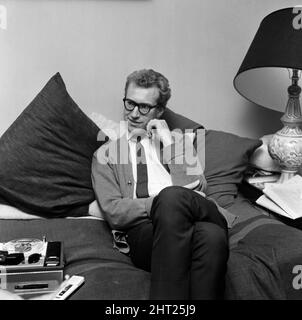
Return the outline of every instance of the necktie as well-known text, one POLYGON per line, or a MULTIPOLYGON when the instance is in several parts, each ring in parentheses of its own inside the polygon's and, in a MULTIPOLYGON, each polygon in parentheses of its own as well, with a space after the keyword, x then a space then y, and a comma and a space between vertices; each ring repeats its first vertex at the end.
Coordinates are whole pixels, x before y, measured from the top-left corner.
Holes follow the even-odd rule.
POLYGON ((136 148, 137 162, 137 179, 136 192, 137 198, 144 198, 149 197, 148 190, 148 180, 147 167, 145 153, 143 146, 140 141, 142 137, 138 137, 137 140, 136 148))
POLYGON ((170 173, 170 170, 168 164, 165 163, 163 157, 163 144, 161 141, 160 143, 159 158, 161 163, 168 173, 170 173))

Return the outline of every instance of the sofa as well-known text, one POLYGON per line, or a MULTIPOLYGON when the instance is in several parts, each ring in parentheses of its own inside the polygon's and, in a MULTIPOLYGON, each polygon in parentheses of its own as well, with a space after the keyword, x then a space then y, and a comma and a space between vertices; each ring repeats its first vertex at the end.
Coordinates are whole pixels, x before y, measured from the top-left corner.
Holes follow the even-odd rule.
MULTIPOLYGON (((68 93, 61 75, 57 73, 46 84, 33 100, 0 138, 0 242, 23 238, 36 238, 41 239, 44 235, 48 241, 62 241, 64 246, 64 273, 70 275, 81 275, 85 277, 85 284, 69 299, 102 300, 147 300, 149 296, 150 274, 135 267, 128 255, 123 254, 114 248, 112 234, 106 222, 99 216, 91 183, 91 160, 94 152, 109 138, 104 124, 93 120, 85 114, 68 93)), ((240 187, 251 156, 261 145, 261 140, 245 138, 231 133, 210 129, 168 109, 163 116, 171 129, 192 130, 205 129, 205 173, 208 184, 207 195, 212 198, 221 206, 237 216, 234 225, 229 231, 230 254, 225 282, 225 300, 302 299, 302 292, 293 286, 294 275, 293 268, 302 263, 302 231, 287 225, 253 203, 241 191, 240 187)))

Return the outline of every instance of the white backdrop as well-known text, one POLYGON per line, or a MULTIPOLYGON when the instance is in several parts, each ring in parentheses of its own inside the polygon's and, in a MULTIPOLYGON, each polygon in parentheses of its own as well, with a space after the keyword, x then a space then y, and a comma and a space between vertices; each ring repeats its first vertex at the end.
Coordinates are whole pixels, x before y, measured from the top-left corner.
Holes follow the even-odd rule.
POLYGON ((249 103, 233 89, 233 80, 262 19, 272 11, 297 4, 294 0, 219 0, 214 2, 210 0, 0 0, 0 5, 7 7, 7 30, 0 29, 0 135, 7 129, 53 74, 60 72, 72 97, 86 113, 99 112, 114 120, 120 120, 125 77, 136 68, 153 68, 165 74, 170 80, 172 89, 171 108, 203 124, 208 128, 224 130, 245 136, 258 137, 277 130, 281 125, 279 120, 280 114, 249 103))

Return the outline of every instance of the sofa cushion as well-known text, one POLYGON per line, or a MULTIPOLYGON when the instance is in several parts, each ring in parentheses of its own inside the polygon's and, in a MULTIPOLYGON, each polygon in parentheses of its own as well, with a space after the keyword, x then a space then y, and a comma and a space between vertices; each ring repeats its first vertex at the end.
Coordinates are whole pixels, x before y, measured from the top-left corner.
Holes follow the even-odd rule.
POLYGON ((168 108, 167 107, 165 111, 163 114, 162 119, 164 119, 167 123, 171 131, 172 130, 179 129, 183 131, 186 129, 191 129, 195 130, 204 128, 202 125, 182 115, 175 112, 168 108))
POLYGON ((301 290, 297 290, 294 285, 295 279, 299 283, 301 278, 300 273, 294 274, 295 266, 300 266, 301 262, 302 248, 301 249, 302 234, 301 230, 293 228, 271 218, 276 223, 267 223, 270 217, 260 215, 236 225, 231 231, 230 243, 235 236, 239 239, 236 245, 230 248, 230 253, 226 278, 226 288, 225 299, 256 300, 282 300, 286 299, 293 300, 301 300, 302 296, 301 290), (244 237, 241 236, 245 233, 244 237))
POLYGON ((249 163, 249 158, 255 149, 260 146, 262 142, 260 140, 241 137, 237 135, 221 131, 211 130, 207 130, 205 137, 205 174, 207 181, 207 195, 213 198, 223 207, 228 207, 234 203, 234 199, 238 193, 238 186, 242 181, 244 172, 247 168, 249 163))
POLYGON ((81 110, 68 93, 59 72, 50 79, 50 80, 3 135, 0 140, 0 203, 13 206, 20 210, 32 214, 47 217, 78 216, 87 214, 89 205, 94 199, 94 194, 91 182, 91 161, 93 153, 102 144, 96 140, 100 129, 81 110))

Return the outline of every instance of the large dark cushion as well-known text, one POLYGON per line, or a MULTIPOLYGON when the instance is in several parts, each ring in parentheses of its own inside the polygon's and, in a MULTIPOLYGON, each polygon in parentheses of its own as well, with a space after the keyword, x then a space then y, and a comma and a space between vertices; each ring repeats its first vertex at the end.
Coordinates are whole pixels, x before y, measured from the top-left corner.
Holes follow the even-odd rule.
POLYGON ((162 119, 164 119, 167 123, 171 131, 172 130, 179 129, 183 131, 186 129, 193 129, 193 130, 205 128, 202 125, 186 117, 175 112, 168 108, 167 107, 165 111, 163 114, 162 119))
POLYGON ((238 193, 238 186, 242 181, 244 171, 248 168, 249 158, 255 149, 260 146, 262 142, 260 140, 241 137, 227 132, 212 130, 207 130, 205 137, 205 174, 207 181, 207 195, 214 199, 223 207, 228 207, 234 203, 234 199, 238 193))
POLYGON ((91 161, 93 153, 101 145, 97 140, 99 129, 81 110, 68 93, 59 72, 51 78, 51 79, 3 135, 0 140, 0 203, 8 204, 28 213, 49 217, 74 216, 87 215, 89 205, 94 199, 94 194, 91 182, 91 161))
MULTIPOLYGON (((221 131, 211 130, 205 130, 204 141, 195 141, 198 145, 199 150, 205 149, 205 176, 207 180, 207 195, 214 199, 223 207, 228 207, 234 203, 234 199, 238 193, 238 189, 237 185, 242 182, 243 174, 247 167, 249 158, 253 151, 263 143, 260 140, 241 137, 237 135, 221 131)), ((189 129, 195 130, 204 128, 203 126, 183 116, 176 113, 167 108, 163 116, 171 130, 178 129, 182 130, 189 129)))

